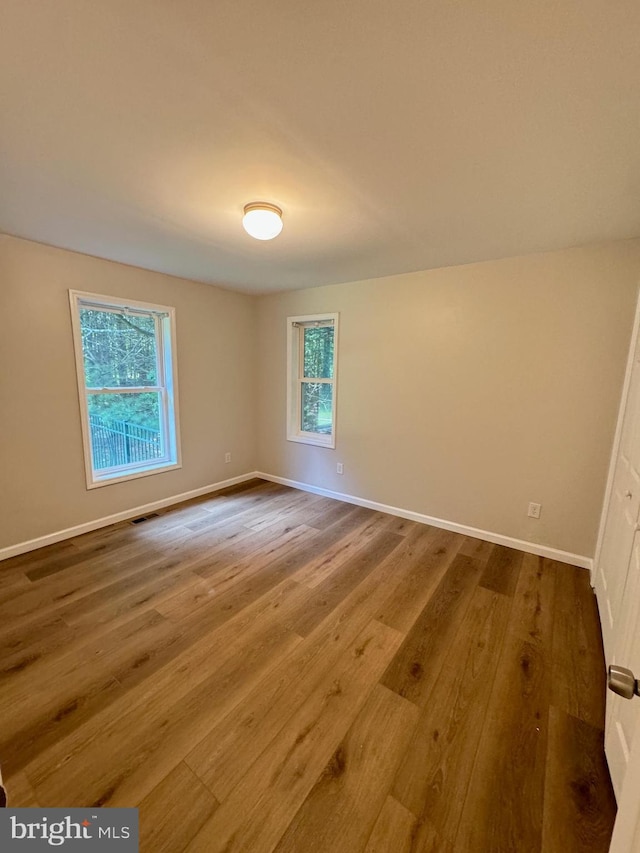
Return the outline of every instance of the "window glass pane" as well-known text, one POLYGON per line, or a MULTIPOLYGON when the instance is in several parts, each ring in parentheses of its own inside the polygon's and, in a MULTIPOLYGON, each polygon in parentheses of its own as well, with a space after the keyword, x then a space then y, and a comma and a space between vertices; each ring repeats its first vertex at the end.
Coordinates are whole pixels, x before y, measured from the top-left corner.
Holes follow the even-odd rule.
POLYGON ((323 383, 303 382, 301 398, 301 425, 303 431, 324 434, 331 434, 332 430, 333 400, 333 385, 329 383, 323 383))
POLYGON ((162 458, 165 454, 162 441, 160 392, 122 394, 88 394, 88 404, 93 461, 93 466, 96 471, 117 466, 148 462, 162 458))
POLYGON ((156 333, 154 317, 149 315, 100 310, 83 306, 80 310, 80 319, 84 365, 87 388, 114 387, 132 387, 158 384, 156 348, 156 333))
POLYGON ((304 337, 304 376, 311 378, 333 378, 334 346, 334 327, 305 327, 303 331, 304 337))

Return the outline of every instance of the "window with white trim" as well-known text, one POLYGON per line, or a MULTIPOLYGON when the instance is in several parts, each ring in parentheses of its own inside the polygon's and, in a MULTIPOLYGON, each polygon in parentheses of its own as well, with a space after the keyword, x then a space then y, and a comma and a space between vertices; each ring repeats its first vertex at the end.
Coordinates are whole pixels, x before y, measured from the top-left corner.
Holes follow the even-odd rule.
POLYGON ((177 409, 177 377, 175 353, 175 310, 169 307, 70 290, 70 298, 87 480, 87 487, 91 488, 180 467, 177 409))
POLYGON ((338 313, 309 315, 288 318, 288 427, 287 436, 288 440, 334 448, 336 424, 336 389, 338 328, 338 313))

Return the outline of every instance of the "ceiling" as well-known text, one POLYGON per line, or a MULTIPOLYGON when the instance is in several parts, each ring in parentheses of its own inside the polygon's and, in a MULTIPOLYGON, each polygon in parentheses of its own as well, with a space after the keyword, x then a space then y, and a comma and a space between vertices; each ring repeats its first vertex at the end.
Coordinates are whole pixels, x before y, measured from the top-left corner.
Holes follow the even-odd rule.
POLYGON ((0 38, 0 231, 106 258, 248 292, 264 292, 334 283, 541 251, 640 235, 640 4, 635 0, 464 0, 215 0, 3 0, 0 38), (276 241, 254 241, 240 228, 244 203, 267 199, 283 208, 285 228, 276 241))

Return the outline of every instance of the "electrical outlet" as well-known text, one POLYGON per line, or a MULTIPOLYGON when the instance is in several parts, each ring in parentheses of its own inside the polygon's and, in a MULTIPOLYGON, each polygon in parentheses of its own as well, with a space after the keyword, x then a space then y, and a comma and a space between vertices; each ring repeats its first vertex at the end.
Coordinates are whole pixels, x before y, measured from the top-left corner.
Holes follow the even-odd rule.
POLYGON ((539 519, 541 512, 541 503, 530 502, 528 508, 528 516, 535 519, 539 519))
POLYGON ((225 464, 231 462, 231 454, 230 452, 226 452, 225 455, 225 464))
POLYGON ((339 462, 336 466, 336 470, 338 474, 343 474, 343 463, 339 462))

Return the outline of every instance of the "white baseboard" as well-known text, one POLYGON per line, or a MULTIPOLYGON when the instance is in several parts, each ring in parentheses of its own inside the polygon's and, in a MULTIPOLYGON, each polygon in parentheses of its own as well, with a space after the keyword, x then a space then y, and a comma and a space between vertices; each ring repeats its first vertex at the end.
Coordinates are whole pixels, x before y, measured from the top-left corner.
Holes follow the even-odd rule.
POLYGON ((593 569, 593 559, 587 557, 480 529, 346 494, 258 471, 255 471, 136 507, 8 547, 0 549, 0 561, 24 553, 125 520, 135 517, 255 478, 259 478, 323 496, 364 507, 512 548, 591 570, 593 569))
POLYGON ((254 476, 291 487, 411 520, 512 548, 518 550, 588 569, 593 572, 593 559, 582 555, 574 554, 547 546, 472 527, 462 524, 434 517, 369 500, 296 481, 262 472, 255 472, 254 476))
POLYGON ((207 485, 193 490, 129 509, 46 535, 0 549, 0 561, 24 553, 122 521, 144 515, 152 511, 163 508, 258 477, 255 471, 216 483, 207 485))

